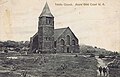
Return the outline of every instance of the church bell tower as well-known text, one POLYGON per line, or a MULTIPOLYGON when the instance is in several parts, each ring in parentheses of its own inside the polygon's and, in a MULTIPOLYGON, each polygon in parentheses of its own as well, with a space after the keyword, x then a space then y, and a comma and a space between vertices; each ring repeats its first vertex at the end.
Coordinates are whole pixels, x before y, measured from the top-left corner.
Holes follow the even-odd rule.
POLYGON ((48 4, 46 3, 40 16, 39 15, 38 29, 38 44, 39 42, 38 47, 38 51, 42 53, 51 53, 53 51, 54 47, 53 45, 54 41, 54 16, 51 14, 48 4))

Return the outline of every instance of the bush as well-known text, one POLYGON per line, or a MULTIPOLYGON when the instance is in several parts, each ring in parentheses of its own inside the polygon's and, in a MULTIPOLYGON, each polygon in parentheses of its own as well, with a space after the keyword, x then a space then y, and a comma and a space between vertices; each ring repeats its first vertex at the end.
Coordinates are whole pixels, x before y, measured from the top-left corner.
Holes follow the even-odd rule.
POLYGON ((105 55, 101 54, 100 53, 99 58, 105 58, 105 55))
POLYGON ((19 49, 18 47, 14 49, 17 53, 18 52, 20 51, 20 47, 19 49))
POLYGON ((115 59, 116 57, 117 56, 112 56, 111 59, 115 59))
POLYGON ((90 57, 95 57, 95 54, 90 54, 90 57))
POLYGON ((4 53, 8 53, 8 50, 6 49, 5 48, 4 53))

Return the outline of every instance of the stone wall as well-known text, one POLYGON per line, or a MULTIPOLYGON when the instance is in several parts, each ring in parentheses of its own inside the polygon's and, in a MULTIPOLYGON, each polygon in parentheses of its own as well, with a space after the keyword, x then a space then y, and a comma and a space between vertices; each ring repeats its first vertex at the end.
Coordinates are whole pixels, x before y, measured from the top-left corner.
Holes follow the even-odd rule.
POLYGON ((56 51, 56 52, 61 53, 73 53, 77 52, 75 53, 79 52, 79 48, 78 39, 76 37, 69 28, 67 30, 63 32, 61 36, 56 40, 56 49, 55 47, 56 51), (68 39, 68 37, 69 37, 69 38, 68 39), (73 40, 74 40, 74 41, 73 42, 73 40), (62 43, 62 41, 63 41, 63 42, 62 43))

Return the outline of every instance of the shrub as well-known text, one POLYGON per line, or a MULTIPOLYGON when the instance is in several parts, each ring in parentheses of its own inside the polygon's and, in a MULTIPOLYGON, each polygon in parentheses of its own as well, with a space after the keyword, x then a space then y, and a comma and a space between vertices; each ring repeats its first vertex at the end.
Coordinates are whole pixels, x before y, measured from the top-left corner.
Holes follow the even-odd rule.
POLYGON ((6 49, 5 48, 4 53, 8 53, 8 50, 6 49))
POLYGON ((105 55, 101 54, 100 53, 99 58, 105 58, 105 55))
POLYGON ((90 54, 90 57, 95 57, 95 54, 90 54))
POLYGON ((20 51, 20 48, 16 47, 18 48, 15 48, 15 51, 18 52, 20 51))

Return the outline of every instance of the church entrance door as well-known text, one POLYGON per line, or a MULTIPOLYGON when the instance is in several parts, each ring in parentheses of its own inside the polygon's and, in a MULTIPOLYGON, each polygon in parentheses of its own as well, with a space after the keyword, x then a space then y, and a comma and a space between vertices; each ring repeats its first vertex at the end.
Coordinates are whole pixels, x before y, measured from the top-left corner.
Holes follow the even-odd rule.
POLYGON ((68 46, 67 49, 67 53, 70 53, 69 48, 68 46))

